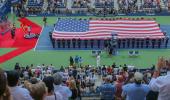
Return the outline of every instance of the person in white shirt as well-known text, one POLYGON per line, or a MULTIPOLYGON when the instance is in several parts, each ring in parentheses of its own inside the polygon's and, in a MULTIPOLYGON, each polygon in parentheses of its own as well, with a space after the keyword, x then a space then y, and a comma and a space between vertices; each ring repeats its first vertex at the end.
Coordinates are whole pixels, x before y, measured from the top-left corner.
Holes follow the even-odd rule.
POLYGON ((58 72, 53 75, 54 81, 54 91, 57 92, 61 93, 61 94, 63 98, 62 100, 69 100, 69 97, 73 96, 72 95, 72 93, 70 89, 66 86, 62 86, 63 76, 62 77, 61 73, 58 72))
POLYGON ((100 55, 98 54, 96 58, 97 67, 100 67, 100 55))
POLYGON ((11 91, 12 99, 15 100, 33 100, 31 96, 30 97, 30 93, 27 89, 23 88, 22 89, 19 85, 18 87, 19 79, 19 75, 17 71, 11 71, 7 72, 7 79, 9 87, 10 93, 11 91))
POLYGON ((158 63, 158 69, 159 70, 155 71, 149 84, 149 86, 152 91, 159 92, 158 99, 159 100, 170 100, 170 59, 168 62, 167 60, 165 61, 161 58, 158 63), (163 67, 166 68, 163 66, 166 66, 167 70, 167 75, 163 76, 159 76, 160 74, 161 67, 162 69, 163 67), (167 63, 166 64, 166 65, 163 64, 167 63))

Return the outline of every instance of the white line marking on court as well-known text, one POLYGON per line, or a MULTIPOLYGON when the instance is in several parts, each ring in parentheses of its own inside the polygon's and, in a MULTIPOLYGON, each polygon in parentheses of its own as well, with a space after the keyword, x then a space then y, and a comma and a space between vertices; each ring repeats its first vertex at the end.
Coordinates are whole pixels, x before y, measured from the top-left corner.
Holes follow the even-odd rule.
POLYGON ((43 26, 39 36, 35 46, 34 48, 34 52, 38 44, 39 40, 44 28, 44 26, 43 26))

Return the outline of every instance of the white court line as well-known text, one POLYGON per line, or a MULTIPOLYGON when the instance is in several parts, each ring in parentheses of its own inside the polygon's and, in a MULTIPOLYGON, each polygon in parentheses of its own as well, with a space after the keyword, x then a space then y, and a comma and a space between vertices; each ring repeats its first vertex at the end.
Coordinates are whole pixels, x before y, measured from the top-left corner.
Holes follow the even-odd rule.
POLYGON ((44 26, 43 26, 39 36, 35 46, 34 48, 34 52, 37 46, 41 35, 44 28, 44 26))

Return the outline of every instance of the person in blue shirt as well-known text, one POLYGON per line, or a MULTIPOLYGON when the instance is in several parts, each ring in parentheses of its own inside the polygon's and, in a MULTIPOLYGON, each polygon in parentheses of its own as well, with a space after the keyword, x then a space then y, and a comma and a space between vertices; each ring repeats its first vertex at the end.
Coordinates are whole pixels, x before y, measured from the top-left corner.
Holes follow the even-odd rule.
POLYGON ((99 89, 99 90, 101 94, 101 100, 114 100, 114 95, 116 90, 115 86, 111 83, 110 83, 112 79, 112 77, 108 76, 107 76, 105 80, 105 83, 100 86, 99 89))
POLYGON ((54 81, 54 92, 58 92, 62 95, 63 99, 64 100, 69 100, 69 97, 73 96, 72 95, 72 91, 68 88, 70 87, 64 86, 62 85, 63 79, 63 75, 62 77, 61 73, 58 72, 53 75, 54 81))
POLYGON ((78 66, 79 62, 79 56, 76 55, 74 61, 75 61, 75 65, 78 66))
POLYGON ((126 100, 146 100, 146 97, 150 90, 148 85, 144 84, 142 84, 143 76, 143 74, 138 72, 135 72, 134 77, 134 83, 130 83, 128 84, 123 86, 123 88, 122 97, 126 97, 126 100))
POLYGON ((20 87, 22 86, 18 86, 19 84, 19 75, 17 71, 8 71, 7 74, 7 78, 9 89, 11 93, 12 97, 13 100, 33 100, 33 99, 30 94, 30 92, 25 88, 20 87))

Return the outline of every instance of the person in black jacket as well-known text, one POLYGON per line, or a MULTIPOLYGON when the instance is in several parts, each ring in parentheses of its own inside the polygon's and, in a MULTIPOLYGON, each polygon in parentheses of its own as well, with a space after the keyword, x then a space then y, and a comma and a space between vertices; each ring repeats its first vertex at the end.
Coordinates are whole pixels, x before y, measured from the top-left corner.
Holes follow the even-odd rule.
POLYGON ((158 39, 158 48, 161 48, 161 39, 158 39))
POLYGON ((118 48, 121 48, 121 39, 118 39, 118 48))
POLYGON ((136 47, 135 46, 135 39, 133 37, 132 42, 132 48, 136 47))
POLYGON ((154 39, 152 39, 152 48, 156 47, 155 46, 155 44, 156 40, 154 39))
POLYGON ((165 42, 165 46, 167 49, 169 38, 167 35, 165 42))
POLYGON ((90 40, 91 44, 91 48, 93 48, 93 46, 94 40, 90 40))
POLYGON ((15 36, 15 32, 16 28, 14 23, 13 26, 11 30, 11 37, 13 40, 15 36))
POLYGON ((73 47, 74 49, 76 46, 76 39, 72 39, 73 47))
POLYGON ((149 41, 150 41, 149 38, 146 38, 146 48, 148 48, 150 44, 149 41))
POLYGON ((144 39, 141 39, 141 48, 143 48, 144 44, 144 39))
POLYGON ((87 48, 88 42, 88 40, 84 40, 85 44, 85 48, 87 48))
POLYGON ((129 49, 130 45, 130 39, 127 39, 127 46, 129 49))
POLYGON ((66 40, 62 39, 62 45, 64 49, 65 47, 65 41, 66 40))
POLYGON ((69 49, 70 47, 70 42, 71 44, 70 40, 67 40, 67 45, 69 49))
POLYGON ((78 48, 81 48, 81 41, 79 37, 78 42, 78 48))
POLYGON ((59 49, 61 44, 61 42, 60 44, 61 40, 57 40, 57 44, 59 49))

